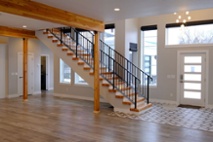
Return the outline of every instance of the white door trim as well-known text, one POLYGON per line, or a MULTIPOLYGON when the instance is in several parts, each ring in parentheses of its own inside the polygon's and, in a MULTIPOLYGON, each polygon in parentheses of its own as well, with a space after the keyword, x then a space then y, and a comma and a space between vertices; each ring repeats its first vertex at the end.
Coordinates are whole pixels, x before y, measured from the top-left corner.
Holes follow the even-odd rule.
MULTIPOLYGON (((46 57, 46 70, 47 68, 46 72, 47 71, 46 73, 48 74, 46 77, 46 89, 49 90, 50 90, 50 59, 48 54, 41 54, 40 57, 40 64, 41 62, 41 57, 44 56, 46 57)), ((39 76, 41 76, 41 69, 40 67, 39 76)), ((41 79, 40 82, 41 84, 41 79)))
MULTIPOLYGON (((29 55, 33 57, 33 73, 32 84, 33 88, 32 89, 32 93, 34 93, 34 88, 35 90, 34 85, 34 79, 35 75, 34 68, 34 64, 35 58, 34 57, 34 53, 28 52, 28 56, 29 55)), ((20 86, 19 81, 19 75, 17 75, 17 85, 18 89, 17 87, 17 93, 18 95, 22 95, 23 94, 19 94, 19 84, 20 86)), ((20 54, 21 55, 23 56, 23 52, 17 52, 17 58, 18 58, 19 58, 20 54)), ((19 65, 18 67, 19 63, 18 63, 17 64, 17 73, 20 73, 18 72, 19 70, 18 71, 19 65)), ((17 59, 17 63, 18 61, 18 59, 17 59)), ((29 82, 29 77, 28 80, 29 82)))
POLYGON ((180 80, 179 76, 180 74, 180 55, 184 53, 204 53, 206 56, 206 60, 205 65, 206 69, 205 80, 206 78, 205 92, 205 96, 204 96, 205 98, 204 99, 205 107, 208 107, 208 91, 209 81, 208 76, 209 78, 209 72, 208 68, 209 64, 209 51, 207 50, 186 50, 188 51, 184 50, 181 50, 177 52, 177 99, 176 101, 178 106, 180 103, 180 97, 181 99, 180 94, 181 94, 180 89, 180 82, 179 84, 180 80))

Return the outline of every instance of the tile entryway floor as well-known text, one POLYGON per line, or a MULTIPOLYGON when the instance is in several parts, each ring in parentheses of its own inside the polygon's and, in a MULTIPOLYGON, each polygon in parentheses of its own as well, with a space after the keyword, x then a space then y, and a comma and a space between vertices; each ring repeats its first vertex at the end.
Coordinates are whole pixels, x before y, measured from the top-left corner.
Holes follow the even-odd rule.
POLYGON ((213 109, 207 109, 203 108, 199 109, 194 109, 177 107, 173 105, 158 103, 153 103, 153 106, 148 110, 137 116, 138 115, 133 115, 116 112, 109 113, 108 115, 116 117, 120 117, 124 118, 135 119, 150 122, 164 124, 189 128, 213 132, 213 109))

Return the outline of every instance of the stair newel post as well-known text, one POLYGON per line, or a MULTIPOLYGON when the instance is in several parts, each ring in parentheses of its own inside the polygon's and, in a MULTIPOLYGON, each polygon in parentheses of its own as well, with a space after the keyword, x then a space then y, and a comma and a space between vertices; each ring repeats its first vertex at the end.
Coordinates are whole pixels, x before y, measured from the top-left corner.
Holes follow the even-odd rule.
POLYGON ((150 76, 148 76, 147 81, 147 104, 149 104, 149 86, 150 76))
POLYGON ((95 35, 94 50, 94 113, 99 113, 100 111, 100 82, 99 75, 100 77, 99 70, 99 63, 100 65, 99 58, 99 34, 100 36, 99 32, 95 31, 95 35))
POLYGON ((78 42, 79 38, 79 34, 77 30, 76 31, 76 59, 78 55, 78 48, 77 50, 78 46, 78 44, 79 40, 78 42))
POLYGON ((137 109, 137 78, 135 76, 135 109, 137 109))

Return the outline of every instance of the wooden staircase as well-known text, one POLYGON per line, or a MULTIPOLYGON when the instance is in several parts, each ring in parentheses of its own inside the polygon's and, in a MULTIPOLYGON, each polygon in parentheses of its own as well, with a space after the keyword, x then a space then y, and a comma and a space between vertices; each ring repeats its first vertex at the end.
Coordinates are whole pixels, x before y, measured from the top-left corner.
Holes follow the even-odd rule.
MULTIPOLYGON (((132 96, 133 98, 135 94, 133 89, 127 85, 124 81, 120 80, 118 76, 114 75, 113 77, 113 73, 108 71, 107 68, 104 67, 100 65, 100 71, 102 75, 105 75, 105 79, 104 77, 100 75, 100 95, 108 102, 113 106, 114 106, 114 111, 117 111, 127 113, 131 113, 138 114, 144 110, 145 110, 151 107, 152 105, 151 103, 147 104, 145 100, 145 98, 137 96, 137 106, 135 109, 135 105, 126 97, 117 90, 112 88, 114 87, 106 80, 108 80, 117 79, 116 84, 117 88, 118 87, 125 92, 127 96, 132 96)), ((80 47, 78 48, 77 49, 81 56, 80 57, 82 58, 76 57, 75 52, 73 52, 56 38, 50 32, 45 30, 46 31, 37 31, 36 34, 37 38, 39 39, 48 47, 59 57, 63 59, 65 63, 66 63, 72 67, 89 85, 89 86, 93 87, 94 77, 93 78, 94 73, 92 68, 85 62, 85 60, 91 62, 89 63, 93 63, 93 58, 88 54, 83 51, 80 47)), ((67 39, 67 44, 69 41, 70 48, 71 48, 75 51, 76 51, 76 43, 71 39, 67 39)), ((53 34, 60 34, 56 29, 53 34)), ((67 36, 63 34, 64 38, 67 36)))

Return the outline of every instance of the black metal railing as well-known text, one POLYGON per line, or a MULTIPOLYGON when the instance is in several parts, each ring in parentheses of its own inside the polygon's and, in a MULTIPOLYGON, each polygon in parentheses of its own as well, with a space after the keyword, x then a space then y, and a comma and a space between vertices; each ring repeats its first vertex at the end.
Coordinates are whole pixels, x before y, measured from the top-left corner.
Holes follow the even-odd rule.
MULTIPOLYGON (((100 39, 100 75, 113 87, 109 90, 113 91, 117 90, 121 94, 126 97, 129 101, 133 103, 136 110, 138 97, 142 97, 146 98, 147 105, 149 102, 149 84, 152 79, 149 75, 144 72, 130 61, 118 52, 109 46, 100 39)), ((79 58, 89 65, 93 69, 93 58, 94 38, 94 34, 90 32, 87 32, 91 35, 90 39, 77 30, 73 28, 59 28, 55 29, 47 30, 56 38, 63 44, 75 53, 76 58, 79 58)))
POLYGON ((94 43, 92 42, 76 30, 77 29, 71 28, 57 28, 55 29, 48 29, 49 32, 56 38, 60 41, 60 43, 64 45, 75 54, 75 58, 79 58, 85 62, 89 67, 93 68, 93 53, 94 43))
POLYGON ((147 104, 149 103, 149 88, 150 80, 152 80, 151 76, 150 76, 144 72, 130 61, 115 50, 113 49, 101 40, 100 39, 101 57, 101 63, 108 67, 109 70, 114 72, 112 73, 116 75, 116 76, 120 76, 118 77, 125 82, 126 86, 127 89, 129 87, 133 89, 127 91, 123 91, 118 88, 115 89, 119 90, 124 96, 127 96, 130 100, 130 101, 136 105, 137 105, 137 96, 146 98, 147 104), (135 94, 134 95, 134 96, 131 95, 135 94))

